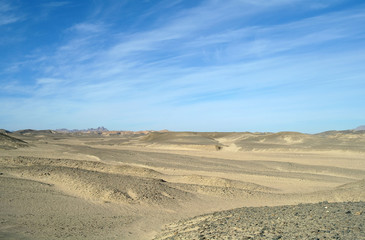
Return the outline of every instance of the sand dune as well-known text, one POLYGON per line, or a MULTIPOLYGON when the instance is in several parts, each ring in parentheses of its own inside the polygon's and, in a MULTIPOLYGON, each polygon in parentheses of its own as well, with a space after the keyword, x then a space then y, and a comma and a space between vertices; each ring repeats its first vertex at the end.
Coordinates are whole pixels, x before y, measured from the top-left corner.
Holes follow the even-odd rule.
MULTIPOLYGON (((1 131, 0 168, 0 218, 2 222, 0 229, 0 238, 9 239, 151 239, 156 238, 188 239, 192 236, 199 238, 201 223, 212 228, 217 220, 216 216, 228 219, 226 212, 210 213, 232 209, 234 216, 245 218, 244 211, 237 208, 249 207, 295 205, 302 203, 365 201, 365 133, 360 131, 327 132, 313 135, 293 132, 267 133, 230 133, 150 132, 124 135, 43 131, 23 130, 12 133, 1 131), (176 225, 169 225, 176 221, 201 215, 208 214, 194 219, 194 226, 183 221, 176 225)), ((220 225, 220 230, 233 233, 222 237, 240 239, 227 219, 227 225, 220 225)), ((219 239, 219 234, 211 231, 206 237, 219 239)), ((254 219, 266 221, 263 213, 258 214, 254 219)), ((348 239, 357 234, 352 231, 348 239)), ((262 237, 272 237, 271 233, 262 237)), ((359 232, 365 232, 361 226, 359 232)), ((272 208, 273 213, 279 211, 272 208)))
POLYGON ((350 131, 331 131, 318 134, 305 134, 297 132, 262 133, 210 133, 176 132, 151 133, 144 137, 143 141, 148 144, 151 144, 155 147, 175 149, 181 149, 185 147, 185 149, 212 150, 223 150, 273 151, 306 151, 310 150, 321 151, 328 150, 357 151, 365 152, 365 131, 350 131))
POLYGON ((223 147, 218 140, 214 139, 214 134, 201 133, 189 132, 152 132, 141 139, 147 144, 151 144, 155 147, 173 149, 187 149, 208 150, 219 150, 223 147))

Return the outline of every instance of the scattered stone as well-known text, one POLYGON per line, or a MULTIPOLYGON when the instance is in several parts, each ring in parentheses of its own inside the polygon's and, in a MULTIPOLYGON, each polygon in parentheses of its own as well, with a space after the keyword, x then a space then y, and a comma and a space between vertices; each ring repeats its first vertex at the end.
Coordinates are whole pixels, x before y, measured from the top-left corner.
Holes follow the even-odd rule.
POLYGON ((172 227, 166 229, 155 238, 160 240, 167 239, 250 239, 266 239, 270 240, 287 239, 351 239, 365 240, 365 217, 363 217, 363 210, 365 207, 365 202, 356 202, 334 203, 323 202, 316 204, 301 204, 294 207, 285 206, 271 207, 255 207, 241 208, 199 216, 189 220, 179 222, 172 227), (191 226, 186 222, 196 222, 191 226), (209 222, 200 220, 210 218, 209 222), (176 233, 171 237, 173 230, 176 233), (237 234, 237 229, 242 230, 237 234), (198 230, 203 228, 204 231, 198 230))

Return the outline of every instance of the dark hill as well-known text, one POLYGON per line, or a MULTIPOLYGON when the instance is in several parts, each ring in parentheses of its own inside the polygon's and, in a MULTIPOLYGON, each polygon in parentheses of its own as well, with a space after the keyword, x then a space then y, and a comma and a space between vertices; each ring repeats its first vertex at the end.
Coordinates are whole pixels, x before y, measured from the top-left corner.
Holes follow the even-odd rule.
POLYGON ((28 143, 24 141, 14 137, 8 135, 3 133, 0 133, 0 149, 4 149, 6 150, 19 148, 20 147, 24 147, 28 146, 28 143))

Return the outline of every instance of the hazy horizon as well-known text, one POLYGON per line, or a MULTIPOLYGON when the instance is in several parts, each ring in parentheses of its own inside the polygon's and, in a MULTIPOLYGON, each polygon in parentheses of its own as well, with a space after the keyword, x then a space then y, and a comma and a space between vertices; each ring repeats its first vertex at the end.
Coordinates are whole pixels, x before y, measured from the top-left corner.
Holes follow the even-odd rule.
POLYGON ((180 132, 228 132, 226 133, 233 132, 238 132, 236 133, 243 132, 264 132, 268 133, 270 132, 274 133, 285 132, 297 132, 307 134, 313 134, 325 132, 330 131, 341 131, 356 130, 356 128, 364 128, 356 131, 361 131, 365 130, 365 124, 354 128, 348 129, 328 129, 323 131, 317 132, 304 132, 287 130, 271 131, 259 131, 261 130, 253 131, 202 131, 182 130, 162 129, 139 129, 135 130, 123 129, 110 129, 106 127, 103 126, 86 128, 79 129, 73 128, 74 129, 63 128, 47 129, 43 128, 37 129, 26 128, 22 129, 3 129, 8 131, 13 132, 24 130, 33 130, 37 131, 48 130, 53 130, 55 131, 60 130, 77 131, 81 131, 96 130, 99 128, 104 128, 108 130, 106 131, 130 131, 135 132, 142 131, 140 132, 147 131, 159 131, 180 132))

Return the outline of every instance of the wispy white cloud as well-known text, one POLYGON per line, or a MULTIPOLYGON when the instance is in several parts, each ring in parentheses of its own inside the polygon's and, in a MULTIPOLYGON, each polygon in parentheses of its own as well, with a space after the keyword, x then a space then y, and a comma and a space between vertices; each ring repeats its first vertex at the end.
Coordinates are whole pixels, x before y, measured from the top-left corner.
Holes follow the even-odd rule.
MULTIPOLYGON (((21 103, 38 109, 43 115, 50 109, 58 107, 66 114, 67 105, 81 116, 93 116, 95 110, 109 114, 118 119, 141 118, 148 115, 152 122, 162 122, 157 127, 168 127, 169 122, 176 122, 184 117, 204 114, 217 117, 217 109, 233 119, 243 120, 245 116, 241 112, 252 114, 257 118, 264 117, 259 111, 267 111, 269 115, 277 111, 283 114, 289 109, 298 108, 295 112, 314 110, 344 101, 349 92, 355 93, 354 98, 359 97, 364 90, 359 82, 365 75, 359 63, 365 62, 365 50, 363 46, 356 51, 348 47, 347 42, 358 43, 364 36, 365 15, 361 12, 364 8, 356 10, 352 9, 275 23, 263 24, 258 20, 251 22, 247 20, 252 18, 259 19, 262 13, 284 8, 294 5, 305 5, 306 1, 290 1, 286 0, 268 1, 206 1, 194 8, 182 10, 139 31, 126 31, 122 28, 116 28, 100 19, 91 18, 65 29, 64 41, 53 48, 40 49, 31 56, 29 62, 23 63, 38 73, 30 78, 32 83, 26 89, 14 81, 1 85, 0 90, 9 96, 12 92, 24 95, 30 103, 21 103), (349 85, 345 86, 341 83, 347 80, 350 72, 352 77, 349 85), (168 118, 157 116, 165 112, 172 113, 168 118), (331 101, 323 101, 318 105, 318 100, 327 96, 331 101), (343 92, 335 96, 336 88, 341 88, 343 92), (343 44, 345 48, 337 47, 331 50, 330 45, 339 46, 343 44), (125 109, 119 113, 115 113, 115 109, 125 109), (48 99, 47 104, 43 105, 44 99, 48 99), (295 101, 303 102, 296 106, 295 101), (358 93, 352 90, 356 86, 358 93)), ((194 118, 188 118, 185 126, 192 125, 194 118)), ((331 3, 327 1, 319 1, 323 8, 331 3)))
POLYGON ((100 24, 90 23, 81 23, 74 25, 70 28, 69 27, 68 31, 75 32, 80 34, 84 33, 90 34, 103 32, 105 30, 105 26, 104 25, 99 23, 100 24))
POLYGON ((16 13, 16 8, 13 6, 8 2, 4 1, 0 1, 0 26, 11 24, 16 22, 21 21, 25 18, 19 14, 16 13))
MULTIPOLYGON (((319 44, 353 35, 358 29, 348 29, 348 14, 339 14, 307 19, 293 23, 268 27, 245 27, 228 31, 207 33, 200 39, 191 38, 191 31, 178 31, 182 25, 187 25, 184 29, 206 28, 206 22, 198 26, 189 27, 192 23, 181 24, 189 18, 185 13, 178 19, 159 28, 136 34, 127 35, 122 38, 116 34, 115 43, 105 48, 98 47, 101 38, 107 33, 102 25, 87 23, 76 24, 71 28, 79 32, 76 38, 71 38, 69 42, 61 46, 56 50, 54 55, 47 56, 43 62, 55 71, 48 71, 51 77, 66 76, 70 81, 83 82, 83 78, 88 81, 99 80, 112 82, 119 81, 128 84, 132 81, 136 83, 149 81, 141 77, 143 72, 149 72, 150 76, 159 77, 158 72, 164 68, 163 64, 168 64, 170 58, 175 60, 177 56, 188 59, 192 56, 202 53, 200 48, 215 46, 219 44, 228 44, 228 46, 220 48, 220 58, 226 58, 233 62, 249 57, 261 57, 284 51, 292 50, 307 45, 319 44), (149 53, 158 51, 166 54, 165 60, 159 65, 146 69, 149 59, 156 60, 149 53), (180 46, 175 49, 164 49, 164 45, 180 46), (255 39, 249 40, 255 35, 255 39), (318 25, 313 28, 314 23, 318 25)), ((237 68, 237 63, 231 66, 224 66, 223 76, 239 74, 231 69, 237 68)), ((179 69, 179 60, 175 66, 169 66, 172 72, 180 73, 184 69, 179 69)), ((197 71, 200 76, 203 69, 198 68, 189 70, 197 71)), ((357 21, 364 21, 363 16, 358 14, 357 21)), ((192 13, 193 17, 198 16, 196 8, 192 13)), ((203 12, 207 11, 212 6, 206 6, 203 12)), ((208 83, 203 80, 198 80, 203 85, 208 83)), ((210 18, 214 18, 214 13, 210 13, 210 18)), ((213 53, 210 49, 209 54, 213 53)), ((223 14, 218 12, 219 16, 223 14)))
POLYGON ((70 4, 70 2, 66 1, 54 1, 52 2, 53 1, 42 4, 43 7, 47 7, 52 8, 60 7, 70 4))

